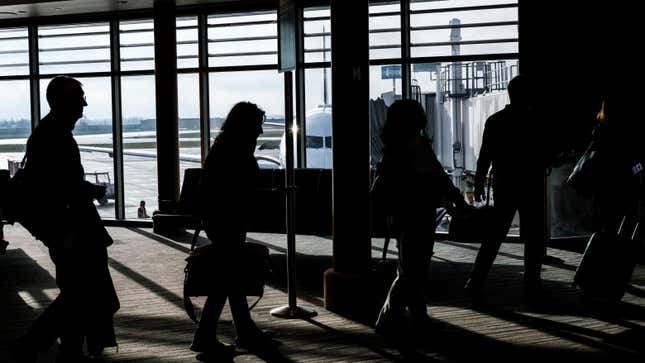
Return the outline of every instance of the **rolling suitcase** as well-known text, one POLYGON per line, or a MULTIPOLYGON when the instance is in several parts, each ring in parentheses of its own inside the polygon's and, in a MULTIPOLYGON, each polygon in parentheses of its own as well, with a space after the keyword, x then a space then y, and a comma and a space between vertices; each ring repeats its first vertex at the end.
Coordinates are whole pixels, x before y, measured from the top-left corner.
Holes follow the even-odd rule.
POLYGON ((621 225, 616 236, 601 232, 597 232, 592 235, 587 245, 581 260, 575 272, 573 286, 581 289, 585 296, 613 301, 619 301, 623 296, 631 278, 640 248, 640 233, 642 214, 631 217, 627 216, 623 218, 621 225))

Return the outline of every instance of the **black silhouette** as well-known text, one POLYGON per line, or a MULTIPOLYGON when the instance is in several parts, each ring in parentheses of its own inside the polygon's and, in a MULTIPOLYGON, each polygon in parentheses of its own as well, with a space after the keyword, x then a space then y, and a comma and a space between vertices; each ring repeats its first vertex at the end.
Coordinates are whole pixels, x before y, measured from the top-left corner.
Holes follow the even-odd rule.
POLYGON ((246 224, 253 209, 253 196, 256 185, 256 179, 259 168, 254 153, 258 136, 263 133, 264 112, 254 104, 247 102, 240 102, 233 107, 222 125, 220 133, 214 142, 205 162, 200 189, 202 203, 201 210, 206 233, 211 242, 217 246, 218 255, 214 256, 213 264, 224 264, 223 270, 230 272, 225 276, 216 276, 217 290, 210 294, 206 300, 201 318, 190 349, 197 352, 206 352, 211 358, 230 359, 233 353, 232 347, 220 342, 216 336, 216 327, 225 302, 228 298, 237 334, 236 344, 258 355, 277 351, 276 344, 271 335, 259 329, 251 318, 247 301, 238 278, 244 274, 240 269, 244 268, 243 247, 246 241, 246 224))
POLYGON ((428 315, 423 289, 434 245, 436 209, 445 198, 459 208, 464 208, 468 206, 460 192, 453 184, 434 154, 430 141, 425 135, 426 116, 422 107, 418 102, 411 100, 395 101, 388 110, 384 127, 381 136, 384 146, 382 159, 377 166, 377 178, 382 178, 381 197, 373 195, 373 198, 383 198, 388 213, 391 217, 393 233, 397 241, 399 260, 397 275, 391 286, 376 323, 376 332, 392 338, 404 339, 409 334, 421 335, 430 332, 433 323, 428 315), (406 308, 409 313, 409 320, 405 319, 406 308))
POLYGON ((30 231, 49 248, 50 255, 56 267, 56 281, 61 293, 37 319, 26 334, 12 346, 13 356, 20 362, 36 362, 38 352, 45 351, 60 337, 59 362, 75 362, 83 359, 83 343, 87 343, 88 354, 99 357, 105 347, 116 346, 112 317, 119 307, 119 303, 107 265, 107 246, 112 245, 112 240, 102 223, 93 201, 105 195, 105 188, 85 181, 78 146, 72 135, 72 131, 78 119, 82 117, 83 108, 87 105, 81 83, 71 77, 57 76, 49 83, 46 96, 51 110, 40 122, 28 139, 24 169, 26 188, 38 207, 29 209, 38 224, 30 231))
POLYGON ((541 132, 543 127, 534 115, 531 103, 531 87, 527 78, 521 75, 510 80, 508 87, 510 102, 505 108, 489 117, 486 122, 475 177, 475 201, 481 201, 485 194, 484 185, 491 166, 495 208, 499 223, 490 227, 495 229, 491 235, 497 236, 482 244, 466 286, 469 293, 474 296, 480 296, 483 283, 510 227, 516 211, 520 213, 520 238, 525 243, 524 258, 526 296, 529 301, 539 301, 548 296, 541 283, 541 267, 545 249, 543 235, 543 187, 544 173, 548 158, 545 151, 547 142, 541 132))

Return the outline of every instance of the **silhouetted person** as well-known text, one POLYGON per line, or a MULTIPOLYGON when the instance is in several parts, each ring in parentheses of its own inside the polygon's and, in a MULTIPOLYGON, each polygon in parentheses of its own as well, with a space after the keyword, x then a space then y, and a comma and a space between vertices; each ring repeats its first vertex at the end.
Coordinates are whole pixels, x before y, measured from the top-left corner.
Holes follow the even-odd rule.
POLYGON ((487 174, 492 165, 492 179, 494 194, 494 209, 499 218, 499 224, 491 227, 493 237, 482 243, 466 286, 467 291, 474 296, 481 296, 481 289, 484 281, 518 210, 520 215, 520 237, 524 244, 524 279, 526 298, 530 301, 538 301, 548 296, 541 283, 541 269, 545 243, 543 235, 544 225, 544 175, 546 159, 545 151, 548 141, 541 132, 542 125, 535 118, 532 110, 529 80, 521 75, 512 79, 508 85, 510 104, 503 109, 490 116, 486 122, 475 177, 475 201, 481 201, 485 196, 484 186, 487 174))
POLYGON ((245 264, 243 249, 246 242, 247 223, 254 207, 254 194, 259 167, 255 158, 254 153, 258 136, 263 133, 262 125, 266 114, 254 104, 247 102, 240 102, 232 108, 222 126, 221 131, 214 142, 205 161, 200 189, 202 205, 200 207, 207 236, 217 248, 217 255, 212 257, 214 264, 224 264, 225 276, 213 276, 214 285, 219 287, 207 297, 201 318, 190 349, 197 352, 205 352, 213 358, 230 359, 233 348, 217 340, 216 331, 218 321, 227 298, 230 306, 237 335, 236 343, 257 354, 263 354, 277 350, 271 337, 258 328, 251 318, 247 301, 238 278, 242 275, 245 264))
POLYGON ((382 158, 377 167, 377 176, 383 179, 384 188, 381 197, 386 207, 386 212, 392 219, 392 229, 396 238, 399 256, 397 275, 391 286, 386 300, 379 314, 376 324, 376 332, 389 337, 403 340, 411 334, 423 335, 431 329, 432 324, 427 312, 427 307, 424 295, 424 287, 434 245, 436 208, 446 200, 454 204, 458 208, 466 208, 467 204, 460 192, 452 183, 433 151, 430 141, 425 135, 426 116, 422 107, 418 102, 411 100, 398 100, 389 107, 381 136, 384 145, 382 158), (409 322, 405 318, 406 308, 409 312, 409 322), (412 332, 407 329, 408 323, 412 326, 412 332))
POLYGON ((71 77, 57 76, 51 80, 47 88, 46 95, 51 111, 41 120, 28 139, 26 148, 25 181, 33 201, 39 201, 38 206, 31 209, 39 223, 31 232, 48 247, 51 258, 56 268, 56 282, 61 292, 34 323, 26 335, 20 338, 12 347, 13 356, 20 362, 35 362, 38 352, 45 351, 60 337, 61 342, 57 362, 77 362, 83 359, 83 345, 86 340, 89 355, 100 355, 104 347, 116 346, 112 317, 120 306, 107 265, 107 247, 112 243, 92 200, 99 199, 105 194, 105 187, 95 185, 85 180, 78 146, 72 135, 73 128, 87 105, 81 83, 71 77))
POLYGON ((144 200, 143 200, 139 202, 141 203, 140 204, 137 210, 137 214, 138 218, 149 218, 149 216, 147 213, 146 207, 145 204, 146 204, 144 200))

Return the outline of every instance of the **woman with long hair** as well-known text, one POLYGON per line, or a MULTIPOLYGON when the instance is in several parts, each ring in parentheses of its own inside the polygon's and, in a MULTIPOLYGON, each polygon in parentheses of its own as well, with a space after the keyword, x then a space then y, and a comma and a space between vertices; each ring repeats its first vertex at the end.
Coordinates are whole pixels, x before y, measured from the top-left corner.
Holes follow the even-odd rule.
POLYGON ((207 297, 199 324, 190 348, 192 351, 209 353, 213 358, 231 358, 233 348, 219 341, 216 336, 217 324, 227 297, 230 306, 237 335, 236 343, 252 351, 265 353, 275 343, 270 336, 259 329, 251 318, 247 301, 239 281, 244 266, 243 253, 247 230, 246 225, 253 207, 253 197, 256 186, 256 179, 259 168, 254 155, 257 139, 263 132, 262 125, 266 114, 252 102, 240 102, 233 107, 222 125, 220 133, 215 140, 205 161, 201 183, 201 210, 205 231, 209 239, 217 248, 218 254, 214 257, 213 264, 222 264, 227 276, 215 276, 219 288, 207 297))
POLYGON ((458 208, 467 208, 467 204, 460 192, 453 184, 437 158, 425 133, 427 118, 421 105, 413 100, 400 100, 393 103, 388 109, 385 123, 381 136, 384 146, 382 159, 377 167, 377 176, 384 179, 384 196, 387 212, 392 219, 392 228, 396 237, 399 256, 397 276, 392 284, 376 324, 376 333, 403 340, 411 333, 418 336, 427 333, 432 324, 428 315, 424 294, 424 287, 434 245, 436 208, 446 201, 452 203, 458 208), (405 320, 406 310, 409 314, 409 320, 405 320))

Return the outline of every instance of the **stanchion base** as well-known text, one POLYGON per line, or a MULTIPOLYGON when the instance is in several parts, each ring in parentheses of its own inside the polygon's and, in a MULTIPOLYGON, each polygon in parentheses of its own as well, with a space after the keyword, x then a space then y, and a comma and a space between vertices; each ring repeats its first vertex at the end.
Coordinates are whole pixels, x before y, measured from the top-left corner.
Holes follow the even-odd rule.
POLYGON ((287 305, 272 309, 270 312, 271 315, 276 317, 290 319, 306 319, 314 317, 317 315, 317 312, 311 308, 299 306, 292 306, 287 305))

